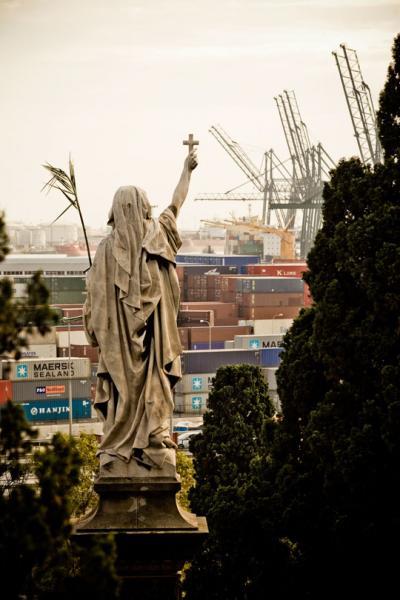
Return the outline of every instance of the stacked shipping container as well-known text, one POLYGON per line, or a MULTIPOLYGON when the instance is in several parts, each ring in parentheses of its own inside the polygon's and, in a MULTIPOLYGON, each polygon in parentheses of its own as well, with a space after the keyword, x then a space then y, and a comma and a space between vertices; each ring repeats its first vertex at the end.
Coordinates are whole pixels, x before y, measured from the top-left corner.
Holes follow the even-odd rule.
POLYGON ((57 422, 69 419, 69 390, 71 385, 71 393, 73 416, 73 420, 87 420, 92 418, 91 395, 91 368, 90 361, 86 358, 73 357, 70 361, 66 359, 44 358, 40 360, 34 359, 25 359, 18 361, 8 361, 2 363, 3 376, 9 378, 2 383, 3 392, 0 396, 0 402, 9 399, 21 406, 28 421, 39 423, 53 421, 57 422))

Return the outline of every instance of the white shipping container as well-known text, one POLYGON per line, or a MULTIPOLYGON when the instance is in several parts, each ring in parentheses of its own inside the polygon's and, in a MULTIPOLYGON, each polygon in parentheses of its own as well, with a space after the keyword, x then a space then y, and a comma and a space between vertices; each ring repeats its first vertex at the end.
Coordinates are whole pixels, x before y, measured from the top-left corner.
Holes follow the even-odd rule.
MULTIPOLYGON (((70 341, 71 345, 87 345, 88 343, 85 333, 83 329, 73 330, 71 327, 70 334, 70 341)), ((58 347, 68 347, 68 331, 60 331, 57 333, 58 339, 58 347)))
POLYGON ((56 344, 39 344, 41 345, 32 344, 27 348, 21 349, 21 358, 53 358, 57 357, 57 348, 56 344))
POLYGON ((234 340, 228 340, 224 342, 224 348, 227 349, 233 349, 235 348, 235 344, 234 340))
POLYGON ((215 378, 215 373, 200 373, 198 374, 189 374, 183 375, 182 379, 177 383, 174 389, 176 394, 181 394, 204 393, 209 392, 212 386, 212 380, 214 376, 215 378))
POLYGON ((278 347, 282 346, 283 334, 281 335, 243 335, 235 336, 234 341, 234 348, 247 349, 253 349, 278 347))
POLYGON ((174 402, 175 406, 174 413, 177 414, 191 414, 189 415, 198 414, 196 415, 202 414, 206 411, 207 405, 208 393, 201 393, 197 394, 194 393, 190 394, 174 394, 174 402))
POLYGON ((253 323, 254 330, 254 334, 259 336, 262 335, 281 335, 286 333, 293 323, 293 319, 263 319, 261 320, 254 320, 253 323))
POLYGON ((70 365, 68 358, 51 358, 37 359, 27 358, 17 361, 9 361, 10 369, 8 378, 13 381, 37 381, 61 379, 85 379, 90 377, 91 369, 91 364, 89 358, 71 358, 70 365))
POLYGON ((268 385, 268 387, 271 392, 275 392, 277 390, 276 373, 278 369, 273 367, 266 367, 261 369, 264 377, 264 379, 268 385))

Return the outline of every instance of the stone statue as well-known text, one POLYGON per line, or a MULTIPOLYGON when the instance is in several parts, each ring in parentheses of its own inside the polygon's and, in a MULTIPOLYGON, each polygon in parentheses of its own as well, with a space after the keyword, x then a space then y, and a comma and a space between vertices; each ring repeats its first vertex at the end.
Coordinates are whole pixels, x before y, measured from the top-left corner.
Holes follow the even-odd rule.
POLYGON ((101 476, 137 476, 150 469, 152 473, 162 473, 167 463, 174 467, 175 445, 170 436, 169 427, 173 409, 172 388, 181 376, 180 354, 181 347, 177 324, 177 315, 179 307, 179 286, 175 266, 175 257, 181 243, 176 224, 176 218, 188 192, 191 173, 197 165, 193 136, 187 143, 189 150, 180 179, 173 195, 171 204, 162 213, 158 219, 152 218, 150 204, 143 190, 132 186, 120 187, 115 194, 108 221, 113 230, 99 245, 87 281, 87 299, 83 309, 86 334, 92 345, 100 347, 95 406, 104 421, 104 435, 99 449, 101 476))

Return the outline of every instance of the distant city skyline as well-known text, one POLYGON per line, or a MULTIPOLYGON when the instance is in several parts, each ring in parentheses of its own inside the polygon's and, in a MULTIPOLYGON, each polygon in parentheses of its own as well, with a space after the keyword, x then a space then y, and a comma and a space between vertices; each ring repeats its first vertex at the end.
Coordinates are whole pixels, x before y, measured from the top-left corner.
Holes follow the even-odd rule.
MULTIPOLYGON (((365 80, 369 85, 377 108, 379 92, 383 87, 400 16, 399 0, 230 0, 194 2, 179 0, 116 0, 112 3, 105 0, 0 0, 0 58, 3 86, 0 102, 0 151, 1 209, 5 211, 7 220, 35 224, 51 222, 66 205, 61 195, 40 193, 47 176, 41 165, 47 162, 66 169, 70 151, 74 160, 81 203, 87 225, 95 228, 104 227, 114 192, 120 185, 133 184, 145 189, 157 212, 167 206, 177 182, 186 151, 181 141, 192 131, 200 141, 198 169, 194 172, 188 198, 179 219, 181 229, 197 229, 201 218, 226 217, 233 209, 238 217, 249 212, 246 203, 194 203, 193 198, 200 193, 225 192, 246 181, 243 174, 208 132, 210 125, 220 123, 258 165, 271 146, 282 159, 289 157, 273 97, 285 90, 295 90, 301 113, 313 142, 321 141, 334 160, 357 154, 357 147, 332 53, 342 42, 357 50, 365 80)), ((78 222, 71 210, 62 218, 65 223, 78 222)), ((260 203, 252 203, 252 213, 260 211, 260 203)))

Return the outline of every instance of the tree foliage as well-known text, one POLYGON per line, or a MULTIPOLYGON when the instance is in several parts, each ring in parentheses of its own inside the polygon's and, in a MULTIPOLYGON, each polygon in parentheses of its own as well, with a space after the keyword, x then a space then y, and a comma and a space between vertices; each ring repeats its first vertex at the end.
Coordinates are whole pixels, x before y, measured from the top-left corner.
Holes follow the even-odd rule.
POLYGON ((252 465, 262 447, 266 449, 272 435, 271 430, 274 426, 272 419, 273 407, 268 395, 268 388, 258 367, 243 365, 218 368, 208 400, 208 411, 204 416, 204 433, 198 435, 189 443, 194 456, 196 486, 189 493, 191 509, 198 514, 206 516, 210 532, 209 538, 202 551, 195 559, 186 575, 185 584, 187 596, 191 600, 203 598, 228 598, 232 600, 246 598, 246 589, 254 564, 249 564, 258 529, 258 524, 254 514, 254 505, 247 491, 253 484, 252 465))
MULTIPOLYGON (((40 271, 32 276, 27 285, 25 299, 15 299, 11 280, 7 278, 0 278, 0 355, 14 355, 19 358, 21 348, 27 346, 26 333, 31 333, 34 327, 38 328, 39 332, 43 334, 49 331, 49 327, 57 322, 57 315, 48 305, 49 293, 41 278, 40 271)), ((7 234, 4 219, 4 215, 0 212, 0 262, 6 257, 9 251, 7 234)))
MULTIPOLYGON (((73 440, 56 434, 49 445, 35 454, 33 444, 37 435, 25 420, 20 406, 10 402, 0 410, 0 576, 4 592, 10 600, 23 597, 27 599, 81 597, 82 593, 106 600, 118 597, 118 583, 115 571, 115 546, 112 538, 95 539, 83 546, 78 539, 71 536, 72 490, 79 484, 81 460, 78 446, 73 440)), ((14 297, 11 281, 5 278, 0 280, 0 355, 19 356, 20 348, 27 345, 26 335, 35 327, 43 334, 56 322, 56 316, 48 305, 48 292, 38 273, 28 281, 26 298, 20 300, 14 297)), ((3 215, 0 215, 0 262, 8 254, 8 243, 3 215)))
POLYGON ((98 502, 98 497, 94 489, 94 480, 98 473, 99 466, 99 462, 96 455, 98 448, 98 442, 96 436, 92 434, 81 433, 79 437, 75 440, 76 448, 80 458, 80 474, 78 483, 72 487, 71 492, 72 514, 75 518, 81 517, 95 508, 98 502))
MULTIPOLYGON (((313 308, 305 310, 285 339, 285 351, 278 375, 278 388, 284 416, 273 450, 275 496, 282 516, 277 523, 277 534, 290 541, 296 551, 288 571, 300 598, 337 598, 345 588, 348 595, 356 597, 389 597, 389 591, 395 584, 394 563, 397 551, 389 539, 397 540, 400 533, 400 479, 398 465, 400 454, 400 170, 397 158, 400 99, 398 92, 398 68, 389 68, 388 81, 382 94, 380 111, 381 139, 385 152, 385 163, 374 168, 362 165, 358 159, 340 161, 324 191, 323 226, 308 257, 309 270, 305 276, 314 300, 313 308)), ((394 50, 398 53, 399 41, 397 37, 394 50)), ((283 590, 277 590, 278 597, 284 596, 283 590)))
POLYGON ((181 484, 181 489, 177 496, 177 501, 180 506, 186 510, 190 511, 189 495, 191 488, 195 485, 193 460, 191 456, 182 451, 178 450, 176 454, 176 468, 177 472, 180 476, 181 484))
POLYGON ((393 61, 388 70, 387 82, 380 96, 380 106, 377 115, 380 133, 380 140, 385 153, 385 158, 392 157, 400 152, 400 33, 395 38, 392 50, 393 61))
MULTIPOLYGON (((399 43, 399 35, 394 44, 394 62, 390 67, 378 114, 381 142, 385 152, 385 163, 369 167, 354 158, 339 162, 324 190, 323 226, 308 257, 308 271, 305 276, 314 300, 313 307, 303 310, 284 340, 284 351, 278 375, 278 390, 282 406, 283 420, 274 426, 268 424, 247 469, 235 471, 233 451, 225 462, 225 438, 234 439, 237 431, 248 424, 232 418, 230 396, 224 392, 212 398, 218 401, 218 419, 210 415, 211 429, 194 446, 197 473, 194 494, 196 512, 206 512, 211 530, 210 540, 188 574, 188 599, 204 597, 260 600, 266 597, 312 599, 391 597, 397 586, 397 548, 400 529, 400 280, 399 43)), ((242 396, 241 388, 235 388, 237 403, 242 396)), ((240 446, 237 460, 243 466, 240 446)))

